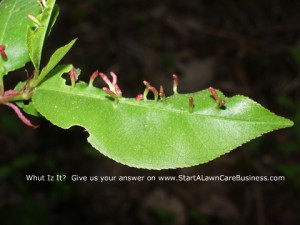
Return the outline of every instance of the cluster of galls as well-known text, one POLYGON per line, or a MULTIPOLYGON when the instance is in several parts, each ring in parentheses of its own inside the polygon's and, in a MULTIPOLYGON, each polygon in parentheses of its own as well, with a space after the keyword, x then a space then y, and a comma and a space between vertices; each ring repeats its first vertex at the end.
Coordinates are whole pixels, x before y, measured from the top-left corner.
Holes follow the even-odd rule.
MULTIPOLYGON (((100 76, 103 80, 108 86, 108 88, 104 86, 103 90, 110 96, 118 102, 118 101, 122 96, 122 92, 117 83, 117 75, 111 71, 110 74, 112 78, 112 81, 109 80, 107 76, 103 73, 98 73, 100 72, 96 71, 90 76, 89 86, 92 86, 94 81, 96 77, 100 76)), ((143 82, 146 87, 143 94, 138 94, 136 97, 137 102, 142 100, 147 101, 147 96, 150 90, 153 93, 154 97, 154 101, 158 101, 158 98, 160 98, 162 102, 165 98, 165 94, 164 91, 163 86, 160 86, 159 91, 147 81, 143 81, 143 82)), ((216 91, 213 87, 209 87, 209 89, 208 89, 217 103, 217 107, 220 108, 224 106, 225 104, 225 100, 219 98, 219 97, 216 91)), ((177 88, 178 86, 178 82, 179 80, 177 75, 173 74, 173 90, 174 94, 178 94, 177 88)), ((190 96, 189 99, 188 103, 189 107, 189 111, 191 114, 194 110, 194 100, 192 96, 190 96)), ((73 74, 72 69, 70 73, 71 80, 72 85, 76 83, 73 77, 73 83, 72 81, 72 76, 71 74, 73 74)))

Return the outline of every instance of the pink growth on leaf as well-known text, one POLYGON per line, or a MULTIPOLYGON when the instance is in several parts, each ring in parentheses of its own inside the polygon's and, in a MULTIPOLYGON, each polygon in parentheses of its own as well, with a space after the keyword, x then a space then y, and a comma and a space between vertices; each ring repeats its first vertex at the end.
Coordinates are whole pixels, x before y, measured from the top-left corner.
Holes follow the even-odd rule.
POLYGON ((98 70, 96 71, 90 76, 89 85, 90 86, 92 86, 95 79, 99 74, 98 70))
POLYGON ((226 101, 225 100, 221 100, 218 102, 218 106, 219 108, 225 105, 226 103, 226 101))
POLYGON ((219 98, 217 93, 213 87, 209 87, 209 91, 211 92, 213 96, 216 101, 219 101, 219 98))
POLYGON ((154 100, 157 101, 158 97, 158 92, 156 88, 150 85, 150 83, 146 81, 143 81, 143 82, 147 89, 148 89, 152 92, 153 92, 155 100, 154 98, 154 100))
POLYGON ((70 77, 71 85, 73 87, 75 87, 75 83, 78 79, 79 76, 81 72, 82 71, 78 68, 72 68, 69 73, 70 77))
POLYGON ((159 94, 159 95, 162 101, 165 97, 164 89, 162 85, 160 85, 159 94))
POLYGON ((109 95, 113 98, 116 99, 117 97, 117 95, 109 89, 106 87, 101 88, 109 95))
POLYGON ((136 100, 139 101, 144 99, 144 95, 143 94, 139 94, 136 96, 136 100))
POLYGON ((116 84, 113 86, 115 87, 115 91, 118 96, 122 96, 122 92, 118 85, 116 84))
POLYGON ((209 87, 209 91, 212 93, 213 97, 217 103, 217 105, 219 108, 225 105, 226 101, 225 103, 225 100, 219 99, 219 97, 216 91, 213 87, 209 87))
POLYGON ((110 72, 110 74, 112 77, 112 84, 115 85, 117 84, 117 76, 114 72, 110 72))
POLYGON ((189 112, 192 113, 194 108, 194 100, 192 96, 190 96, 189 99, 189 112))
POLYGON ((172 78, 173 76, 173 90, 174 94, 177 94, 178 93, 177 89, 179 81, 178 76, 174 74, 173 74, 172 78))
POLYGON ((75 76, 74 67, 73 70, 72 68, 70 72, 69 72, 71 84, 73 88, 75 85, 75 76))
POLYGON ((109 86, 109 90, 115 94, 115 95, 120 97, 121 95, 122 97, 122 92, 117 83, 117 75, 115 73, 111 72, 110 74, 112 78, 112 82, 109 80, 107 76, 103 73, 99 73, 99 74, 105 83, 109 86))
POLYGON ((99 73, 99 74, 105 83, 110 87, 112 86, 112 84, 110 80, 108 78, 104 73, 99 73))
POLYGON ((0 45, 0 53, 1 57, 5 60, 7 60, 7 54, 6 56, 5 50, 6 46, 2 45, 0 45))
POLYGON ((34 125, 28 120, 17 106, 11 103, 6 102, 2 102, 4 103, 0 103, 6 105, 12 109, 14 110, 14 111, 17 115, 20 120, 26 125, 30 127, 37 128, 38 126, 39 125, 34 125))

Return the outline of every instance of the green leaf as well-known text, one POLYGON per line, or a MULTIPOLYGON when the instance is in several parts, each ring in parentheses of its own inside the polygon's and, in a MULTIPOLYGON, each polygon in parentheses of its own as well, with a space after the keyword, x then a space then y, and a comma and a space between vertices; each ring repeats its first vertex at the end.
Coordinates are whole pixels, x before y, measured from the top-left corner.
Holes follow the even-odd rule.
POLYGON ((208 90, 187 94, 179 94, 166 98, 163 102, 150 100, 137 102, 135 99, 121 98, 117 104, 101 89, 90 87, 85 83, 79 81, 74 88, 65 84, 65 80, 61 77, 62 71, 59 67, 51 73, 52 77, 40 85, 33 94, 33 102, 35 107, 40 113, 54 124, 62 128, 66 129, 76 125, 84 127, 90 135, 88 141, 103 154, 121 163, 138 168, 159 169, 186 167, 196 165, 210 161, 263 134, 278 129, 292 126, 293 122, 274 114, 249 98, 238 95, 227 99, 222 93, 218 91, 219 97, 226 100, 226 107, 222 109, 216 107, 216 102, 208 90), (194 98, 194 112, 189 112, 189 97, 194 98))
POLYGON ((75 39, 71 41, 71 42, 64 46, 56 50, 52 56, 51 57, 48 63, 42 70, 37 80, 37 84, 41 82, 47 75, 61 60, 67 53, 74 44, 76 40, 77 39, 75 39))
POLYGON ((18 107, 22 108, 23 111, 28 114, 33 116, 40 117, 40 115, 38 111, 37 111, 32 103, 32 102, 27 103, 29 104, 24 104, 24 102, 22 101, 18 101, 20 102, 16 102, 16 103, 18 107))
POLYGON ((27 27, 31 23, 27 16, 29 14, 36 15, 40 12, 40 8, 36 0, 2 0, 0 3, 0 45, 6 45, 5 52, 7 56, 7 60, 4 60, 0 55, 0 79, 10 71, 12 71, 22 67, 30 60, 27 47, 26 40, 27 27))
POLYGON ((59 14, 59 9, 58 5, 54 5, 54 8, 53 8, 49 23, 48 22, 48 26, 46 36, 47 37, 49 36, 56 21, 59 14))
POLYGON ((43 47, 45 38, 46 38, 50 31, 55 22, 58 15, 58 7, 55 7, 55 0, 48 0, 47 2, 47 6, 43 11, 37 18, 40 21, 38 22, 42 25, 36 25, 38 26, 27 30, 27 44, 29 52, 30 58, 33 64, 36 71, 39 71, 42 52, 43 47))

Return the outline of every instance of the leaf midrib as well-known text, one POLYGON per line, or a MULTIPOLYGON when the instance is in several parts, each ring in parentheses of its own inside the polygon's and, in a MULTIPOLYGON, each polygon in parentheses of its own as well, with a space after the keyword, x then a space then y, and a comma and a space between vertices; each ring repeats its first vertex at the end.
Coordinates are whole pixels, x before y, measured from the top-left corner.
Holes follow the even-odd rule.
MULTIPOLYGON (((171 108, 166 109, 152 105, 157 109, 163 111, 175 113, 180 114, 184 114, 187 116, 191 115, 192 116, 197 115, 195 116, 208 117, 219 120, 233 121, 237 121, 246 123, 263 124, 270 124, 274 125, 287 127, 289 125, 284 125, 284 123, 268 122, 253 120, 247 120, 232 118, 217 116, 216 115, 202 114, 196 113, 194 113, 190 114, 187 110, 186 112, 181 110, 173 109, 169 109, 171 108)), ((74 93, 67 91, 62 90, 50 89, 40 88, 40 90, 48 91, 50 92, 61 93, 65 95, 77 96, 98 100, 109 100, 105 97, 92 95, 87 96, 82 94, 78 92, 74 93)), ((135 104, 132 102, 128 101, 124 101, 120 100, 123 101, 116 104, 123 104, 131 105, 137 107, 141 107, 149 109, 153 109, 153 108, 143 104, 135 104)), ((127 99, 131 99, 129 98, 124 98, 127 99)), ((113 101, 112 104, 115 104, 113 101)))

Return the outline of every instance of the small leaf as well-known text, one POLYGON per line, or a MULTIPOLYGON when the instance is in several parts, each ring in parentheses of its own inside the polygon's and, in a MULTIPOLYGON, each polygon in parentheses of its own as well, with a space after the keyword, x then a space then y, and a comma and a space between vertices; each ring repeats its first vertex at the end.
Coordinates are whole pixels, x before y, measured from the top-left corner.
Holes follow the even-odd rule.
POLYGON ((27 28, 30 23, 30 21, 27 17, 28 14, 36 15, 40 12, 40 8, 36 0, 2 0, 0 3, 0 45, 5 46, 5 53, 7 56, 7 60, 0 56, 0 79, 6 74, 10 71, 12 71, 22 67, 30 60, 29 55, 27 48, 26 41, 26 34, 27 28))
POLYGON ((37 19, 39 19, 41 25, 30 29, 28 29, 27 36, 27 44, 29 52, 29 55, 32 62, 36 71, 39 71, 42 52, 43 47, 45 38, 50 31, 55 21, 58 14, 59 13, 55 10, 59 10, 55 7, 55 0, 48 0, 47 2, 47 6, 39 16, 37 16, 37 19))
POLYGON ((47 75, 61 60, 67 53, 74 44, 76 40, 77 39, 75 39, 71 41, 71 42, 64 46, 56 50, 52 56, 51 57, 48 63, 42 70, 40 74, 38 79, 37 80, 37 84, 41 82, 47 75))
POLYGON ((27 103, 29 104, 24 104, 24 102, 22 101, 18 102, 16 102, 17 106, 19 107, 26 113, 33 116, 40 117, 40 114, 39 113, 35 108, 32 102, 27 103))
POLYGON ((33 95, 33 104, 40 113, 54 124, 65 129, 78 125, 84 127, 90 135, 88 141, 103 154, 121 163, 138 168, 159 169, 186 167, 196 165, 210 161, 263 134, 278 129, 292 126, 293 122, 274 114, 249 98, 239 95, 227 99, 220 91, 216 90, 219 98, 226 100, 226 105, 219 108, 215 100, 209 90, 188 94, 176 94, 161 101, 146 100, 147 101, 124 98, 120 98, 116 104, 103 90, 92 87, 82 82, 77 83, 75 87, 67 86, 61 75, 63 71, 59 68, 51 72, 52 77, 37 87, 33 95), (193 97, 193 111, 190 110, 190 101, 193 97))

